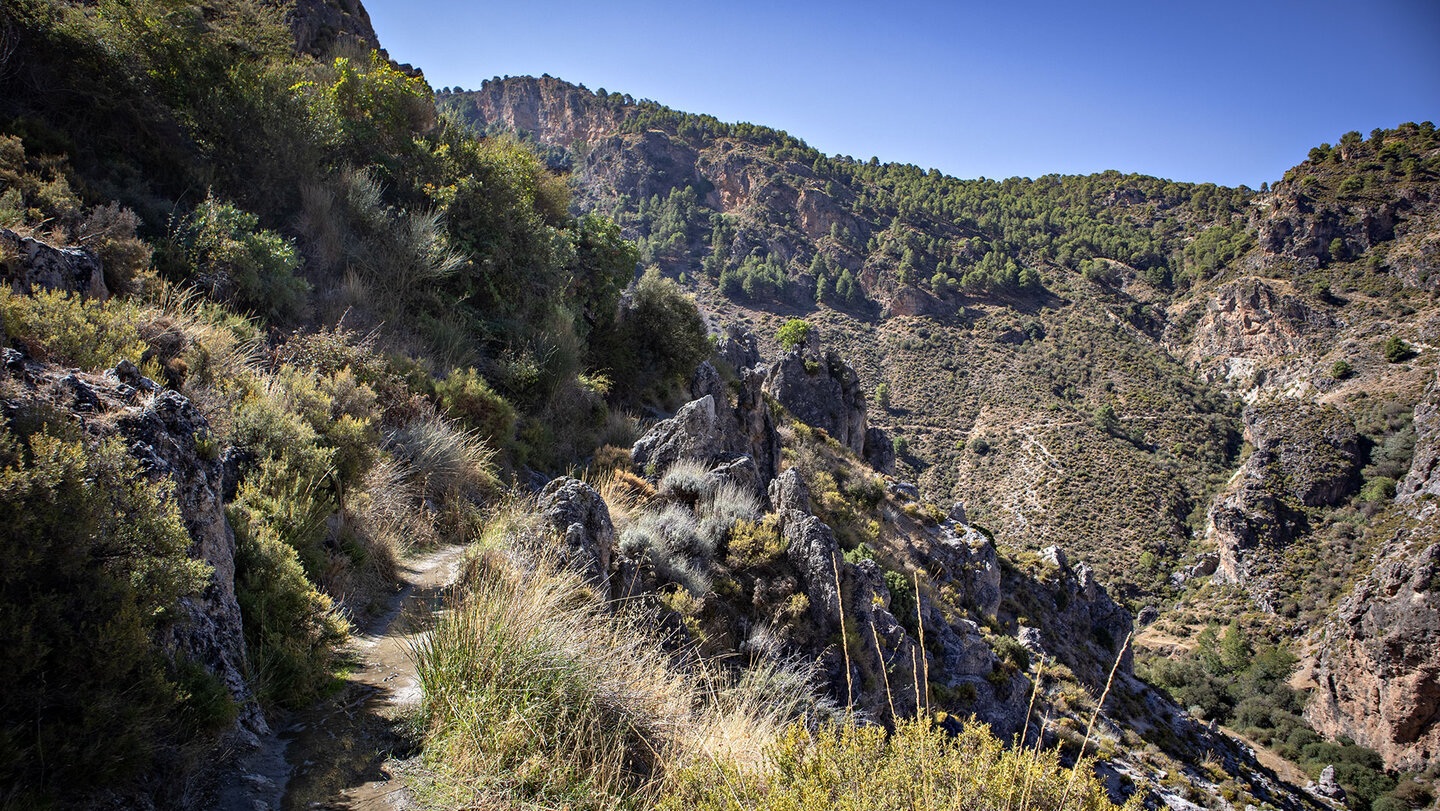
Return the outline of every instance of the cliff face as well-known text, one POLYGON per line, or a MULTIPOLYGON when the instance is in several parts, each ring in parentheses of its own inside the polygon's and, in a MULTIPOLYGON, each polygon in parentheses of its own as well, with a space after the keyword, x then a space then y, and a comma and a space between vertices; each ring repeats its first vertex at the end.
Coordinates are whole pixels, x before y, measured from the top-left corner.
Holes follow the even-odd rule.
POLYGON ((1262 607, 1272 610, 1276 600, 1274 578, 1281 572, 1276 561, 1285 545, 1308 529, 1305 508, 1338 505, 1354 487, 1359 458, 1359 438, 1352 422, 1338 408, 1299 401, 1270 401, 1246 409, 1246 437, 1256 448, 1226 492, 1219 497, 1209 512, 1209 534, 1219 546, 1219 578, 1243 586, 1262 607))
POLYGON ((1416 450, 1411 470, 1401 484, 1396 506, 1383 527, 1391 537, 1375 569, 1344 599, 1325 629, 1314 674, 1318 686, 1306 709, 1306 717, 1324 735, 1347 735, 1382 754, 1389 769, 1420 770, 1440 759, 1440 501, 1440 472, 1434 463, 1440 452, 1440 381, 1438 377, 1415 412, 1416 450))
POLYGON ((532 135, 546 145, 568 147, 577 142, 586 143, 599 140, 615 132, 624 117, 607 106, 596 103, 593 94, 579 91, 573 86, 552 78, 517 77, 503 81, 485 81, 480 88, 468 94, 474 106, 472 112, 487 124, 512 131, 532 135))
POLYGON ((295 38, 295 47, 298 52, 320 57, 331 53, 339 48, 364 49, 379 49, 379 42, 367 12, 359 0, 264 0, 268 5, 283 10, 285 21, 290 26, 295 38))

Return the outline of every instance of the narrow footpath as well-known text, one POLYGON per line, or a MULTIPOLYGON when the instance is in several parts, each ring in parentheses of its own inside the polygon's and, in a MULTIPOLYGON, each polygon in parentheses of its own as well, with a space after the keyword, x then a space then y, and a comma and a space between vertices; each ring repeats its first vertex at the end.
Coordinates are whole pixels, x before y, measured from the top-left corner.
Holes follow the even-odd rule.
POLYGON ((220 793, 218 807, 222 811, 281 811, 320 809, 355 811, 392 811, 409 807, 413 798, 402 779, 385 768, 388 760, 408 757, 412 737, 404 728, 404 708, 419 701, 422 694, 409 649, 426 632, 443 606, 445 593, 457 578, 465 546, 447 546, 400 564, 402 589, 391 599, 389 609, 354 637, 345 650, 354 667, 339 692, 310 708, 273 721, 278 728, 260 741, 262 746, 239 759, 236 776, 220 793))

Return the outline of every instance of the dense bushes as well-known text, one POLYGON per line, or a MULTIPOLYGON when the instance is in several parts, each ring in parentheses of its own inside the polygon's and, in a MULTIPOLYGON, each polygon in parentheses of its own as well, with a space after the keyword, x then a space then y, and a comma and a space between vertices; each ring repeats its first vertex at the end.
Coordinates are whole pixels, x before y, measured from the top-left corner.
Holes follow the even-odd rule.
MULTIPOLYGON (((0 779, 21 793, 6 795, 7 802, 36 801, 50 793, 68 793, 128 777, 148 765, 156 747, 190 731, 182 725, 191 691, 203 690, 204 674, 180 673, 153 646, 151 637, 176 619, 176 600, 205 588, 210 567, 187 556, 190 540, 166 485, 149 483, 118 441, 86 442, 61 414, 19 413, 0 427, 0 604, 0 631, 5 689, 0 698, 0 779)), ((209 715, 226 713, 223 703, 209 715)))
POLYGON ((677 284, 651 268, 636 284, 614 327, 597 334, 592 354, 592 366, 609 370, 615 385, 614 393, 621 402, 631 403, 666 394, 685 381, 697 365, 711 352, 704 324, 693 301, 681 292, 677 284))
MULTIPOLYGON (((715 761, 694 763, 678 776, 676 790, 661 803, 661 808, 736 811, 743 809, 772 809, 790 811, 819 811, 823 809, 936 809, 980 811, 1056 809, 1098 811, 1115 808, 1102 784, 1081 765, 1073 772, 1059 764, 1057 753, 1006 747, 983 723, 969 722, 956 737, 928 721, 901 721, 892 734, 879 726, 826 726, 814 735, 793 726, 768 751, 763 767, 747 766, 715 761)), ((1137 798, 1127 808, 1140 806, 1137 798)))
POLYGON ((258 217, 210 196, 177 227, 174 239, 178 244, 180 273, 186 281, 207 291, 212 297, 233 302, 238 308, 260 314, 270 320, 282 323, 300 314, 310 286, 295 275, 301 262, 294 246, 279 234, 258 228, 258 217))

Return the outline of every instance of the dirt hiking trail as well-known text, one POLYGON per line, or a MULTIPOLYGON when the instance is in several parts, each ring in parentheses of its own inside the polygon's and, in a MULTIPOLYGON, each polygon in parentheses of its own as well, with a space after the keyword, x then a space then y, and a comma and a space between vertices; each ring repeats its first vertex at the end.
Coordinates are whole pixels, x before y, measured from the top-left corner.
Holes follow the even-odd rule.
POLYGON ((320 809, 355 811, 389 811, 411 807, 413 797, 400 778, 387 770, 386 761, 413 755, 413 736, 404 730, 403 709, 421 700, 420 687, 409 649, 431 625, 444 603, 444 596, 457 577, 465 546, 446 546, 399 564, 402 588, 390 600, 387 611, 354 636, 344 650, 354 668, 337 694, 290 716, 273 718, 276 730, 261 739, 261 747, 239 758, 235 775, 220 792, 218 807, 221 811, 282 811, 320 809))

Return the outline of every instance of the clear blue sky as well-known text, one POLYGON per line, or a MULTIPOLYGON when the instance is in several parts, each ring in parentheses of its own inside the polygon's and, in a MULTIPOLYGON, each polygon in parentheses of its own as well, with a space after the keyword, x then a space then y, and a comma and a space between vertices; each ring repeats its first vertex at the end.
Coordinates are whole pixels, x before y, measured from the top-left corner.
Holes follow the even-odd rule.
POLYGON ((1440 3, 1435 0, 1244 0, 1154 0, 1104 3, 1003 0, 984 2, 796 2, 751 0, 723 3, 524 0, 490 4, 455 0, 364 0, 380 39, 395 59, 422 67, 433 86, 477 87, 490 76, 550 74, 570 81, 658 101, 674 108, 784 129, 826 153, 911 163, 966 178, 1093 172, 1113 168, 1182 180, 1251 185, 1276 180, 1319 142, 1335 142, 1343 132, 1440 118, 1440 3))

